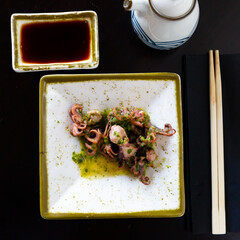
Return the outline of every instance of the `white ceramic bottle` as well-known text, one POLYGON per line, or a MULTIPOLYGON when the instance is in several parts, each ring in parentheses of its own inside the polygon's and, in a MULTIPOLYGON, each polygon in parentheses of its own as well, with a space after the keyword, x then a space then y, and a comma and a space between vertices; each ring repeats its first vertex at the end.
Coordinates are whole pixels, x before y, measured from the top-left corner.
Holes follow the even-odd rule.
POLYGON ((125 0, 123 4, 124 9, 131 11, 131 19, 133 28, 135 32, 142 41, 149 46, 156 49, 163 50, 169 50, 178 47, 187 41, 191 37, 195 30, 197 26, 199 18, 199 5, 197 0, 125 0))

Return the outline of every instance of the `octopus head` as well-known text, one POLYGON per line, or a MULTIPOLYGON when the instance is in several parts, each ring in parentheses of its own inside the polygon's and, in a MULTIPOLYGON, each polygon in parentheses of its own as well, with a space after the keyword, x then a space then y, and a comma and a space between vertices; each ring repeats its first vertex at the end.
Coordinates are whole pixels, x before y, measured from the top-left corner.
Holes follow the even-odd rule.
POLYGON ((129 137, 128 139, 125 129, 118 125, 113 125, 110 130, 109 135, 110 141, 118 145, 123 145, 128 143, 129 141, 129 137))
POLYGON ((88 112, 87 113, 87 124, 89 125, 93 125, 97 123, 102 119, 102 115, 100 111, 98 110, 92 110, 88 112))

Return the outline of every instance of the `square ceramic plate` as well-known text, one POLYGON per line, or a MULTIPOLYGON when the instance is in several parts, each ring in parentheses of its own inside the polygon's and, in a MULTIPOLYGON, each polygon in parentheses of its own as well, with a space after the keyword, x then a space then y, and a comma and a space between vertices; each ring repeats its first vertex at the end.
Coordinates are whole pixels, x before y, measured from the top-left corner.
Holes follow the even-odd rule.
POLYGON ((96 218, 142 217, 178 217, 183 215, 185 210, 184 182, 183 173, 183 144, 181 99, 180 78, 177 74, 169 73, 144 73, 142 74, 102 74, 80 75, 49 75, 42 78, 40 84, 40 208, 42 217, 47 219, 96 218), (150 177, 151 185, 144 185, 135 177, 128 175, 103 176, 94 178, 87 178, 82 175, 81 167, 72 160, 72 152, 80 152, 81 146, 78 138, 72 136, 69 131, 72 121, 69 116, 69 110, 74 103, 79 103, 83 105, 83 111, 94 109, 104 110, 116 106, 139 107, 145 109, 150 116, 152 124, 162 129, 165 123, 171 123, 176 132, 172 137, 158 136, 155 149, 158 156, 154 169, 148 168, 146 175, 150 177))
POLYGON ((34 71, 51 70, 70 69, 87 69, 96 68, 99 63, 99 57, 98 34, 98 23, 97 14, 93 11, 78 11, 76 12, 70 12, 48 13, 34 13, 24 14, 26 13, 18 14, 13 14, 11 17, 11 28, 12 50, 12 65, 13 69, 17 72, 34 71), (88 22, 90 30, 90 55, 88 59, 74 62, 52 63, 46 64, 26 63, 22 60, 21 49, 21 29, 24 24, 34 23, 51 22, 73 21, 74 20, 83 20, 88 22))

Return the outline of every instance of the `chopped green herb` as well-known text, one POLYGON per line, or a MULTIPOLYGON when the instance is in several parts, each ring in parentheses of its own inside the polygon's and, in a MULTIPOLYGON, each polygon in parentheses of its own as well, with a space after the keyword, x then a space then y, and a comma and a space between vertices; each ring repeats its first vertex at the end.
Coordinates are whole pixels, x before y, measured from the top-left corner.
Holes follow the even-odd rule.
POLYGON ((127 151, 128 155, 129 154, 134 150, 129 148, 127 151))
POLYGON ((76 109, 76 110, 80 115, 82 112, 80 109, 76 109))
POLYGON ((146 139, 142 136, 140 136, 140 140, 143 141, 146 139))
POLYGON ((115 131, 114 131, 113 135, 120 138, 119 132, 115 131))
POLYGON ((83 120, 87 120, 88 118, 87 114, 86 116, 82 116, 83 120))
POLYGON ((72 154, 72 160, 77 163, 82 163, 84 161, 84 157, 81 153, 77 153, 77 155, 74 151, 72 154))
POLYGON ((121 139, 119 139, 118 142, 118 144, 123 144, 124 141, 121 139))
POLYGON ((116 117, 112 117, 110 120, 111 123, 116 123, 118 121, 116 117))
POLYGON ((109 143, 109 139, 106 137, 104 137, 104 143, 108 144, 109 143))

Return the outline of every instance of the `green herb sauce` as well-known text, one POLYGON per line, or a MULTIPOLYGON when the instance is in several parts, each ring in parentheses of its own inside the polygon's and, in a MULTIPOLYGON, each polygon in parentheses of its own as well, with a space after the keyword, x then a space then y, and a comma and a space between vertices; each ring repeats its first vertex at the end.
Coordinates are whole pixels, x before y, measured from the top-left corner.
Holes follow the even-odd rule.
POLYGON ((107 176, 128 175, 132 175, 132 174, 127 167, 119 168, 118 163, 117 161, 108 157, 104 156, 100 153, 98 153, 93 156, 89 156, 86 152, 85 143, 85 139, 80 138, 81 149, 80 153, 73 152, 72 155, 72 160, 79 165, 81 176, 85 178, 92 179, 101 178, 107 176))

